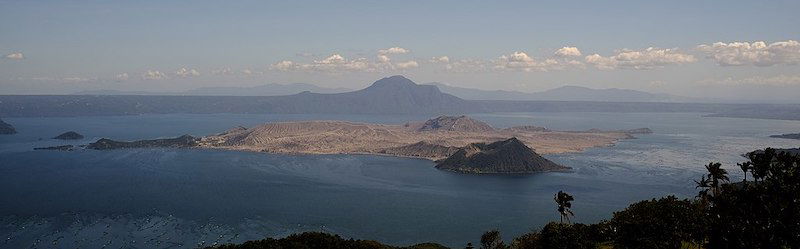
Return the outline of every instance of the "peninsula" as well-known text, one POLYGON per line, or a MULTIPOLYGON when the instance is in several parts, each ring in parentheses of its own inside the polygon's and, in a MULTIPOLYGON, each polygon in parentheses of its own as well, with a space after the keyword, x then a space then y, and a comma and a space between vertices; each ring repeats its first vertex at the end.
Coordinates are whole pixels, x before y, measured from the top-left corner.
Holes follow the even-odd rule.
POLYGON ((793 139, 800 139, 800 133, 790 133, 786 134, 776 135, 772 135, 769 137, 776 138, 793 139))
MULTIPOLYGON (((506 140, 512 137, 539 153, 547 154, 573 152, 578 152, 592 147, 607 146, 621 139, 633 138, 631 134, 625 131, 601 131, 597 130, 576 132, 556 131, 528 126, 513 127, 504 129, 497 129, 485 123, 466 116, 440 116, 429 120, 396 125, 361 123, 342 121, 304 121, 269 123, 251 128, 238 127, 219 134, 201 138, 197 145, 200 147, 285 154, 374 154, 424 158, 434 160, 447 158, 463 147, 476 143, 489 143, 506 140)), ((641 133, 642 129, 637 129, 631 133, 641 133)))
POLYGON ((363 123, 343 121, 302 121, 269 123, 250 128, 240 126, 218 134, 204 137, 194 137, 186 135, 180 137, 126 142, 104 138, 88 145, 86 149, 105 150, 114 149, 164 147, 187 148, 203 148, 261 152, 280 154, 369 154, 421 158, 437 161, 437 168, 464 173, 529 173, 549 171, 562 171, 570 168, 558 165, 542 157, 538 153, 547 154, 577 152, 593 147, 613 145, 617 140, 634 138, 632 134, 651 133, 648 128, 625 130, 605 131, 594 129, 586 131, 556 131, 534 126, 519 126, 502 129, 495 128, 484 122, 465 116, 440 116, 428 120, 395 125, 363 123))

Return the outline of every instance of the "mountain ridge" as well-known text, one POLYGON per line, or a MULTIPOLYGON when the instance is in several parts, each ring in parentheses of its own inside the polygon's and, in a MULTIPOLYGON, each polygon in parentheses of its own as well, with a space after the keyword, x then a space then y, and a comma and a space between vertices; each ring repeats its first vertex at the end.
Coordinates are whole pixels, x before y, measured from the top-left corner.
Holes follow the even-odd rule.
POLYGON ((352 89, 344 88, 328 88, 306 83, 290 83, 286 84, 270 83, 261 85, 246 87, 203 87, 191 89, 185 91, 171 92, 128 91, 114 90, 89 90, 72 93, 71 95, 165 95, 170 96, 174 95, 183 96, 275 96, 290 95, 308 91, 319 93, 338 93, 350 91, 352 89))
POLYGON ((659 93, 653 93, 630 89, 612 88, 598 89, 580 86, 567 85, 539 92, 525 92, 502 90, 485 90, 470 88, 452 86, 437 82, 431 82, 426 84, 437 86, 442 92, 451 94, 464 99, 473 100, 509 100, 532 101, 590 101, 613 102, 694 102, 703 101, 699 99, 659 93))

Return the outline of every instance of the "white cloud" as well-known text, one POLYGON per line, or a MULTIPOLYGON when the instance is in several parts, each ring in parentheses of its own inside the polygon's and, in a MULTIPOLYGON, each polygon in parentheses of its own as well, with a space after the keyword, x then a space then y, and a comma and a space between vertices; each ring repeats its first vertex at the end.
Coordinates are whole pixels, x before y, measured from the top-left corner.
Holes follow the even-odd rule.
POLYGON ((445 69, 449 72, 460 73, 484 72, 488 70, 487 62, 482 60, 470 59, 463 59, 459 60, 455 60, 445 65, 445 69))
POLYGON ((95 81, 98 79, 96 78, 77 77, 65 77, 60 79, 62 80, 62 81, 70 83, 79 83, 95 81))
POLYGON ((494 67, 495 70, 504 71, 526 71, 524 72, 540 71, 561 70, 565 69, 569 66, 583 67, 581 62, 565 58, 547 58, 543 60, 537 60, 523 52, 515 52, 509 55, 504 55, 493 61, 494 67))
POLYGON ((216 69, 211 71, 211 74, 214 75, 231 75, 233 74, 233 70, 229 67, 224 67, 222 68, 216 69))
MULTIPOLYGON (((419 67, 419 63, 413 60, 402 62, 393 63, 388 54, 397 54, 400 48, 391 48, 386 50, 381 50, 380 54, 377 55, 376 60, 372 61, 362 57, 361 58, 349 59, 339 54, 333 54, 327 57, 309 62, 300 62, 288 60, 284 60, 270 65, 270 70, 283 71, 316 72, 335 73, 358 72, 388 72, 396 70, 404 70, 419 67)), ((406 52, 409 50, 401 49, 406 52)))
POLYGON ((197 70, 193 69, 181 68, 175 72, 175 74, 176 76, 184 78, 189 77, 199 76, 200 74, 197 70))
POLYGON ((554 53, 556 56, 563 57, 575 57, 583 55, 577 47, 563 47, 559 49, 554 53))
POLYGON ((411 60, 412 61, 402 62, 396 63, 395 66, 399 69, 403 70, 407 69, 416 68, 420 65, 415 61, 411 60))
POLYGON ((449 63, 450 61, 449 57, 447 56, 440 56, 438 57, 434 57, 429 60, 429 62, 434 63, 449 63))
POLYGON ((244 75, 248 75, 248 76, 253 74, 253 72, 249 69, 242 69, 244 70, 240 70, 240 73, 244 75))
POLYGON ((167 79, 168 77, 163 73, 159 71, 155 70, 149 70, 142 75, 142 79, 147 80, 156 80, 167 79))
POLYGON ((296 71, 325 72, 332 73, 353 72, 374 71, 376 66, 365 58, 359 58, 351 60, 347 59, 339 54, 334 54, 321 60, 315 60, 310 63, 301 63, 287 60, 281 61, 270 66, 270 69, 281 71, 296 71))
POLYGON ((593 65, 599 69, 604 70, 608 70, 622 68, 644 70, 658 68, 668 65, 685 64, 697 61, 692 55, 682 53, 674 49, 661 49, 650 47, 644 50, 636 51, 627 49, 619 51, 616 55, 605 57, 598 54, 593 54, 585 57, 586 63, 593 65))
POLYGON ((116 79, 120 81, 124 81, 129 79, 129 77, 128 73, 120 73, 115 76, 116 79))
POLYGON ((722 66, 739 66, 743 65, 770 66, 780 64, 786 64, 793 65, 800 62, 800 42, 792 40, 776 42, 770 44, 760 41, 751 43, 745 42, 733 42, 729 43, 717 42, 710 45, 703 44, 698 46, 697 49, 705 53, 708 58, 712 59, 718 64, 722 66))
POLYGON ((410 52, 410 50, 404 48, 398 47, 391 47, 393 48, 383 49, 378 51, 378 54, 382 55, 399 54, 405 54, 410 52))
POLYGON ((284 60, 279 62, 275 63, 270 66, 270 69, 274 70, 283 71, 292 71, 298 69, 299 67, 295 65, 294 61, 284 60))
POLYGON ((800 85, 800 75, 779 75, 775 76, 771 76, 767 77, 761 76, 756 76, 744 78, 739 78, 729 77, 721 79, 709 79, 698 81, 698 83, 708 85, 758 85, 781 86, 789 86, 800 85))
POLYGON ((40 76, 35 76, 37 77, 23 78, 17 78, 17 80, 21 80, 44 81, 53 82, 70 83, 83 83, 99 81, 97 77, 90 77, 72 76, 62 77, 40 76))
POLYGON ((11 53, 4 56, 4 58, 9 59, 16 60, 20 60, 25 59, 25 56, 20 52, 14 52, 16 53, 11 53))

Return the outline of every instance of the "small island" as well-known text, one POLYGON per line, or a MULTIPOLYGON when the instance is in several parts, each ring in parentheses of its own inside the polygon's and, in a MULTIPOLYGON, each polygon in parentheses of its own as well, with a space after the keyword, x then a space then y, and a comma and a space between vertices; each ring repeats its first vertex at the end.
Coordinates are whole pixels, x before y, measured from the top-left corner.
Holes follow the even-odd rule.
POLYGON ((88 149, 101 150, 124 149, 129 148, 150 148, 163 147, 184 148, 196 146, 199 139, 188 135, 184 135, 179 137, 175 138, 129 141, 118 141, 105 138, 100 139, 94 143, 90 143, 86 148, 88 149))
POLYGON ((775 138, 792 139, 796 139, 800 140, 800 133, 788 133, 786 134, 776 135, 772 135, 769 137, 775 138))
POLYGON ((489 144, 483 143, 473 143, 460 149, 447 158, 442 160, 437 161, 435 168, 462 173, 474 173, 483 174, 483 173, 520 174, 553 171, 564 171, 571 168, 562 166, 542 157, 516 138, 511 138, 506 140, 494 142, 489 144))
POLYGON ((16 129, 11 125, 5 122, 1 119, 0 120, 0 135, 8 135, 17 133, 16 129))
POLYGON ((72 131, 68 131, 68 132, 63 133, 55 137, 53 137, 53 139, 64 140, 79 140, 84 138, 84 136, 76 132, 72 131))
POLYGON ((76 148, 72 145, 61 145, 59 146, 41 147, 34 148, 34 150, 49 150, 68 151, 72 151, 76 148))

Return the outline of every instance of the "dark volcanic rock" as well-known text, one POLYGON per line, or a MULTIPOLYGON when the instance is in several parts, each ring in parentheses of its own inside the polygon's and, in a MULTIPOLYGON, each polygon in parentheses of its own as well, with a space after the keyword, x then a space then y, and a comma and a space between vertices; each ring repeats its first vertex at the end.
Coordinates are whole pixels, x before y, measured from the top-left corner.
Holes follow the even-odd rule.
POLYGON ((407 126, 412 127, 416 126, 416 130, 421 132, 428 131, 452 131, 477 132, 494 131, 494 128, 483 122, 461 115, 463 116, 441 116, 428 120, 421 124, 407 124, 407 126))
POLYGON ((84 136, 76 132, 72 131, 68 131, 68 132, 63 133, 53 138, 53 139, 66 140, 74 140, 83 139, 84 137, 84 136))
POLYGON ((800 139, 800 133, 790 133, 790 134, 772 135, 769 137, 776 138, 793 139, 800 139))
POLYGON ((9 134, 13 134, 17 133, 14 127, 9 124, 4 122, 5 121, 0 120, 0 135, 9 134))
POLYGON ((34 148, 34 150, 55 150, 66 151, 70 151, 74 150, 74 146, 72 145, 63 145, 59 146, 43 147, 34 148))
POLYGON ((490 144, 480 143, 474 143, 460 149, 448 158, 441 160, 437 162, 436 168, 446 170, 464 173, 506 173, 510 174, 531 173, 550 171, 559 171, 568 169, 570 168, 558 165, 540 156, 516 138, 511 138, 506 140, 495 142, 490 144))
POLYGON ((397 155, 408 156, 435 159, 440 158, 444 158, 448 157, 459 150, 459 147, 445 146, 429 143, 422 141, 413 144, 391 148, 379 151, 380 154, 397 155))
POLYGON ((653 132, 651 129, 647 128, 641 128, 626 130, 603 130, 595 128, 586 131, 584 132, 595 133, 600 133, 613 132, 629 134, 652 134, 653 132))
POLYGON ((636 129, 626 130, 622 130, 622 132, 629 134, 652 134, 653 132, 651 129, 647 128, 638 128, 636 129))
POLYGON ((524 126, 516 126, 503 129, 504 131, 519 132, 548 132, 552 131, 544 127, 530 125, 526 125, 524 126))
POLYGON ((124 141, 119 141, 103 138, 93 143, 90 143, 86 148, 98 150, 105 150, 129 148, 140 148, 163 147, 174 147, 179 148, 196 146, 199 139, 188 135, 184 135, 176 138, 161 139, 145 140, 141 140, 128 142, 124 141))

